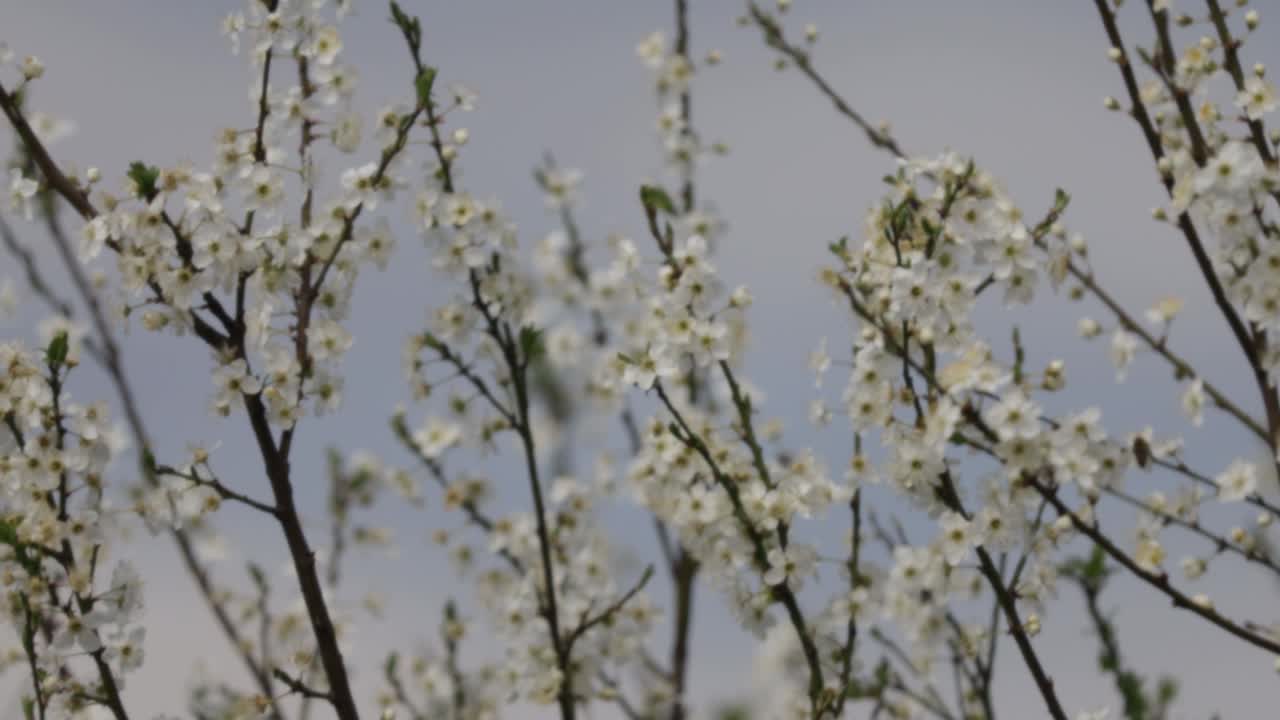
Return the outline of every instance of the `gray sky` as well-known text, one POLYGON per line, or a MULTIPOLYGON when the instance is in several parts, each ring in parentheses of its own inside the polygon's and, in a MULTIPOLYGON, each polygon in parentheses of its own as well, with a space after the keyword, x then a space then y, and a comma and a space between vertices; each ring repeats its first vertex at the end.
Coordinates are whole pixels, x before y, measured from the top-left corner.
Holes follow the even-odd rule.
MULTIPOLYGON (((915 154, 955 149, 999 176, 1030 217, 1043 212, 1060 186, 1074 195, 1067 223, 1087 237, 1104 282, 1136 312, 1171 293, 1188 298, 1173 341, 1208 377, 1255 408, 1243 368, 1178 236, 1149 218, 1163 196, 1136 127, 1122 115, 1104 111, 1101 99, 1122 89, 1092 4, 1029 0, 891 3, 798 1, 789 21, 793 37, 810 20, 823 32, 814 62, 865 116, 892 121, 896 137, 915 154)), ((848 317, 813 280, 830 242, 847 233, 857 240, 864 211, 882 194, 879 178, 893 168, 796 73, 776 74, 756 31, 734 27, 737 2, 692 0, 692 41, 696 57, 718 47, 726 62, 697 75, 694 120, 705 137, 729 143, 732 153, 701 168, 698 187, 731 224, 718 266, 728 283, 747 283, 756 297, 747 372, 769 397, 768 412, 786 419, 791 445, 815 444, 833 468, 846 457, 843 426, 813 435, 803 418, 812 393, 804 358, 823 334, 838 348, 849 335, 848 317)), ((498 197, 530 243, 555 227, 529 173, 545 152, 586 173, 580 224, 597 243, 612 230, 644 238, 635 188, 662 173, 653 127, 656 107, 634 44, 656 28, 670 33, 672 13, 668 2, 404 2, 423 18, 426 55, 446 83, 464 83, 480 95, 462 162, 468 186, 483 197, 498 197)), ((251 123, 246 61, 230 56, 217 24, 238 2, 0 0, 0 35, 18 54, 39 54, 48 69, 33 98, 35 107, 75 121, 79 132, 56 147, 61 162, 98 166, 115 182, 129 161, 208 163, 216 129, 251 123)), ((299 492, 307 512, 322 520, 323 447, 368 448, 396 465, 410 463, 385 430, 385 417, 406 396, 399 363, 401 342, 440 297, 418 243, 399 214, 394 216, 404 259, 384 276, 366 275, 358 288, 352 322, 357 342, 346 362, 347 396, 341 416, 304 422, 296 452, 299 492)), ((1278 700, 1270 658, 1170 609, 1163 597, 1126 583, 1106 598, 1118 611, 1128 658, 1145 673, 1169 672, 1186 678, 1178 717, 1255 717, 1257 707, 1278 700)), ((989 317, 992 341, 1002 348, 1010 321, 1021 323, 1033 367, 1064 357, 1072 385, 1054 411, 1101 403, 1108 430, 1119 433, 1147 426, 1190 435, 1168 375, 1155 361, 1142 358, 1119 393, 1103 345, 1085 346, 1074 339, 1075 319, 1086 309, 1062 301, 989 317)), ((214 465, 245 487, 267 492, 243 422, 208 419, 208 359, 195 343, 134 333, 126 343, 128 364, 159 445, 173 456, 190 440, 223 439, 214 465)), ((361 696, 368 699, 384 652, 416 634, 431 638, 452 572, 426 538, 432 527, 456 527, 435 502, 423 513, 383 505, 378 519, 396 526, 402 550, 396 558, 371 557, 353 572, 392 596, 390 621, 364 626, 351 654, 361 696)), ((148 590, 148 661, 128 690, 138 716, 181 711, 188 665, 199 659, 241 677, 165 541, 136 548, 154 575, 148 590)), ((1094 666, 1095 651, 1073 589, 1067 588, 1036 643, 1069 710, 1117 702, 1094 666)), ((722 600, 704 589, 697 607, 692 688, 699 706, 739 695, 747 684, 752 639, 735 627, 722 600)), ((382 4, 358 0, 344 33, 346 56, 361 72, 357 105, 368 110, 408 93, 405 53, 382 4)), ((1212 584, 1219 606, 1265 622, 1272 617, 1276 585, 1230 570, 1212 584)), ((222 517, 240 552, 217 571, 239 579, 244 556, 270 546, 268 567, 284 566, 278 531, 232 509, 222 517)), ((1040 717, 1041 703, 1011 645, 1002 655, 999 703, 1005 717, 1040 717)), ((1223 418, 1210 414, 1205 429, 1187 441, 1200 465, 1215 469, 1249 448, 1223 418)), ((648 522, 615 512, 615 542, 653 550, 648 522)), ((1280 43, 1252 42, 1247 60, 1275 66, 1280 43)), ((524 502, 524 485, 494 476, 510 502, 524 502)), ((82 399, 110 394, 96 377, 75 389, 82 399)), ((1206 513, 1224 523, 1246 521, 1250 515, 1238 509, 1206 513)), ((28 334, 35 315, 26 313, 5 334, 28 334)), ((1131 21, 1126 39, 1148 41, 1147 26, 1131 21)), ((1132 487, 1142 493, 1168 479, 1139 478, 1132 487)), ((836 400, 844 381, 832 373, 827 393, 836 400)), ((665 602, 665 585, 655 581, 650 594, 665 602)), ((1264 13, 1261 38, 1273 38, 1264 13)), ((338 604, 355 607, 354 592, 338 604)))

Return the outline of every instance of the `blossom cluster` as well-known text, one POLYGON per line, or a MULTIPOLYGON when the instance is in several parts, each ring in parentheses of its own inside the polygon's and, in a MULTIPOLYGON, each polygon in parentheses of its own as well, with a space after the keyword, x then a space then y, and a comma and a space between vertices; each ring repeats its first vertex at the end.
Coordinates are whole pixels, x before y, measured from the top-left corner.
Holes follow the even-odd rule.
POLYGON ((121 520, 129 515, 128 507, 116 507, 106 493, 108 466, 126 445, 104 402, 78 403, 66 386, 77 360, 71 351, 67 332, 57 331, 40 354, 12 341, 0 345, 0 468, 0 576, 4 590, 2 608, 22 642, 21 662, 30 667, 29 689, 39 707, 51 717, 67 717, 88 704, 85 696, 111 698, 116 704, 127 677, 143 663, 142 579, 129 560, 117 558, 121 520), (102 571, 110 562, 115 567, 108 576, 102 571))

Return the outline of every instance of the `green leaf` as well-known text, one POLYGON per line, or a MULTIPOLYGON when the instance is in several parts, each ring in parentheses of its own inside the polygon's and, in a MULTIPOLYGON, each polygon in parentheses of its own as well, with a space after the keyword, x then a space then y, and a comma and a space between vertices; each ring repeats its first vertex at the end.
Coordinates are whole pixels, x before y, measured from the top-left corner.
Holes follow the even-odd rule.
POLYGON ((15 526, 7 520, 0 519, 0 543, 16 547, 20 544, 17 535, 15 526))
POLYGON ((388 656, 384 664, 384 673, 387 678, 392 678, 395 676, 399 658, 398 653, 392 652, 388 656))
POLYGON ((398 26, 403 27, 407 25, 409 21, 408 17, 403 11, 395 0, 390 1, 390 9, 392 16, 391 21, 398 26))
POLYGON ((906 230, 913 216, 913 210, 909 203, 903 202, 892 211, 891 222, 895 234, 902 235, 906 230))
POLYGON ((27 545, 19 539, 15 524, 6 519, 0 519, 0 544, 8 545, 14 549, 17 560, 30 575, 38 575, 40 571, 40 564, 38 560, 27 552, 27 545))
POLYGON ((1071 199, 1070 195, 1064 190, 1058 187, 1055 191, 1055 200, 1054 207, 1055 211, 1060 213, 1066 209, 1071 199))
POLYGON ((1167 705, 1175 699, 1179 690, 1178 682, 1174 678, 1167 676, 1162 676, 1158 681, 1157 697, 1160 704, 1167 705))
POLYGON ((57 370, 65 363, 69 350, 69 340, 66 332, 59 332, 53 339, 48 346, 46 350, 46 362, 50 368, 57 370))
POLYGON ((662 188, 655 186, 642 185, 640 191, 640 199, 647 211, 652 212, 662 211, 670 215, 676 215, 676 210, 674 204, 666 192, 662 188))
POLYGON ((139 197, 149 201, 158 193, 158 182, 161 170, 154 166, 149 166, 139 161, 136 161, 130 164, 127 176, 134 184, 139 197))
POLYGON ((430 101, 431 93, 437 74, 436 68, 428 66, 423 69, 418 75, 415 82, 418 102, 420 106, 425 107, 430 101))
POLYGON ((545 351, 545 345, 543 341, 543 331, 533 326, 523 326, 520 332, 519 339, 519 345, 521 353, 526 362, 542 355, 545 351))

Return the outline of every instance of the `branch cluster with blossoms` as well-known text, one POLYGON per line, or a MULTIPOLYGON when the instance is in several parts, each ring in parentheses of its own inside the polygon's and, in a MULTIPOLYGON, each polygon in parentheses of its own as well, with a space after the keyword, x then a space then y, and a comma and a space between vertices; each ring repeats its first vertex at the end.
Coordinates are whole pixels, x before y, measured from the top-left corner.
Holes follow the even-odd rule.
MULTIPOLYGON (((979 162, 954 153, 911 156, 884 125, 871 125, 818 71, 816 25, 789 41, 783 0, 771 11, 749 1, 740 24, 757 28, 780 69, 794 68, 896 166, 856 237, 836 240, 818 277, 847 316, 848 336, 811 354, 818 393, 809 416, 819 426, 848 421, 849 440, 834 463, 817 446, 788 448, 747 371, 751 291, 723 279, 716 265, 736 237, 696 185, 699 162, 728 149, 705 141, 692 120, 694 81, 723 56, 692 60, 688 0, 676 0, 673 40, 654 32, 637 45, 658 101, 657 138, 668 177, 638 185, 642 243, 616 233, 598 248, 578 225, 583 176, 548 157, 533 175, 559 227, 530 245, 499 203, 462 181, 476 97, 426 61, 423 22, 392 1, 389 20, 409 52, 401 99, 367 118, 355 107, 357 77, 340 32, 347 1, 253 0, 222 24, 234 52, 246 51, 252 73, 250 122, 218 133, 209 166, 131 164, 113 191, 97 169, 63 170, 47 149, 67 125, 28 109, 44 64, 0 50, 0 107, 20 142, 8 181, 10 211, 45 225, 77 295, 70 302, 45 281, 42 261, 0 223, 5 246, 54 317, 43 324, 40 350, 0 343, 0 605, 19 641, 5 662, 24 668, 26 718, 84 717, 91 707, 126 720, 125 678, 142 663, 141 579, 114 542, 132 520, 173 539, 195 584, 253 683, 247 691, 212 677, 196 684, 191 711, 208 718, 305 717, 315 703, 355 720, 361 705, 345 655, 357 619, 337 603, 350 549, 392 545, 392 530, 363 520, 384 495, 421 506, 423 474, 463 527, 433 529, 477 603, 445 603, 433 642, 387 653, 375 702, 385 717, 491 718, 513 701, 555 705, 564 720, 609 701, 630 718, 688 717, 694 588, 708 584, 775 663, 782 663, 769 716, 834 719, 865 703, 872 715, 994 718, 996 649, 1012 643, 1052 718, 1068 718, 1052 659, 1036 643, 1065 579, 1078 585, 1127 718, 1166 717, 1177 690, 1162 682, 1153 692, 1123 657, 1118 629, 1098 602, 1107 578, 1122 572, 1196 621, 1272 655, 1280 655, 1276 626, 1243 618, 1232 599, 1195 590, 1227 554, 1260 572, 1280 574, 1264 535, 1279 512, 1263 482, 1279 468, 1280 226, 1280 137, 1265 126, 1279 102, 1262 66, 1246 69, 1239 51, 1261 20, 1250 10, 1237 37, 1230 10, 1207 0, 1199 17, 1147 0, 1154 44, 1129 50, 1119 32, 1118 2, 1094 1, 1128 100, 1105 100, 1137 122, 1169 204, 1153 212, 1184 240, 1258 395, 1245 402, 1190 363, 1171 332, 1183 301, 1165 297, 1140 316, 1125 309, 1105 286, 1082 235, 1067 230, 1065 190, 1034 220, 979 162), (356 341, 349 314, 356 281, 369 265, 385 270, 398 245, 385 211, 406 197, 436 280, 449 293, 402 348, 412 400, 429 405, 417 421, 398 408, 390 430, 420 469, 403 470, 365 453, 330 450, 324 549, 302 520, 293 465, 299 430, 314 417, 342 411, 343 359, 356 341), (1221 422, 1265 446, 1267 458, 1204 471, 1180 437, 1104 430, 1100 406, 1050 413, 1069 381, 1062 359, 1032 368, 1018 328, 997 327, 987 310, 1049 301, 1044 291, 1099 305, 1107 320, 1080 319, 1085 341, 1103 336, 1120 382, 1144 353, 1173 371, 1180 404, 1193 428, 1221 422), (218 477, 217 446, 196 446, 172 464, 151 444, 113 335, 136 318, 147 331, 194 337, 211 359, 211 414, 249 425, 265 482, 247 488, 218 477), (241 587, 219 584, 192 546, 213 536, 217 513, 233 503, 279 527, 293 576, 283 585, 252 559, 241 587), (603 505, 630 501, 653 526, 672 598, 665 606, 649 587, 658 566, 618 560, 630 547, 602 517, 603 505), (75 404, 67 385, 84 354, 102 366, 119 397, 126 430, 111 427, 105 403, 75 404), (1258 512, 1254 526, 1223 529, 1200 515, 1210 500, 1258 512), (106 479, 128 436, 137 447, 140 482, 115 489, 106 479), (464 664, 461 644, 483 625, 501 642, 501 658, 464 664), (913 537, 878 499, 888 493, 905 516, 929 519, 929 537, 913 537), (1170 570, 1171 529, 1207 546, 1170 570), (850 374, 838 398, 828 398, 822 379, 837 364, 850 374), (847 520, 847 539, 831 548, 821 529, 847 520), (472 458, 515 457, 497 478, 472 458), (62 232, 61 205, 81 217, 79 236, 62 232), (670 621, 668 656, 652 650, 654 634, 670 621), (1174 36, 1189 27, 1206 34, 1180 50, 1174 36), (627 448, 597 429, 618 419, 627 448), (1118 522, 1119 508, 1137 510, 1136 523, 1118 522)), ((364 606, 376 618, 382 600, 369 593, 364 606)))

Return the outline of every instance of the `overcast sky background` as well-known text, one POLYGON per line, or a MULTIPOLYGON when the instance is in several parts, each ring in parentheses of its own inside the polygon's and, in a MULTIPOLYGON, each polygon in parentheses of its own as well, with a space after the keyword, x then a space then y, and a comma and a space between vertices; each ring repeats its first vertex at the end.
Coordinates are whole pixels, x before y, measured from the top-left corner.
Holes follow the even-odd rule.
MULTIPOLYGON (((868 118, 892 120, 895 136, 913 153, 959 150, 1001 178, 1029 217, 1039 217, 1061 186, 1074 196, 1067 223, 1087 237, 1104 282, 1137 313, 1169 293, 1188 298, 1173 343, 1210 379, 1256 409, 1242 364, 1178 236, 1149 218, 1163 196, 1136 126, 1102 107, 1102 97, 1123 91, 1091 2, 1026 1, 893 3, 799 1, 787 20, 793 38, 808 21, 822 30, 814 63, 868 118)), ((705 138, 727 142, 733 152, 700 168, 698 190, 730 222, 718 265, 729 284, 746 283, 755 295, 747 373, 768 397, 767 413, 786 419, 790 446, 815 445, 834 469, 848 458, 844 425, 814 434, 804 420, 813 391, 805 357, 824 334, 839 348, 850 335, 848 317, 813 279, 830 242, 846 234, 860 242, 863 212, 882 195, 881 177, 894 167, 796 73, 777 74, 756 30, 734 27, 739 2, 692 0, 693 56, 720 48, 725 64, 699 73, 695 85, 695 123, 705 138)), ((529 172, 547 151, 586 174, 580 222, 587 237, 598 243, 613 230, 644 238, 635 188, 662 175, 649 73, 635 57, 635 43, 654 29, 671 35, 672 9, 667 1, 406 2, 404 8, 423 17, 426 60, 440 69, 441 83, 463 83, 479 94, 478 110, 465 118, 473 136, 462 157, 467 187, 482 197, 496 197, 519 224, 526 247, 555 227, 529 172)), ((35 108, 75 121, 78 133, 55 148, 60 162, 100 167, 114 185, 130 161, 209 163, 215 130, 251 124, 246 58, 230 56, 217 24, 238 2, 0 0, 0 36, 18 55, 37 53, 48 67, 32 99, 35 108)), ((295 452, 300 499, 312 520, 323 521, 323 448, 369 449, 394 464, 411 464, 385 429, 390 409, 407 398, 400 368, 400 344, 442 296, 402 212, 392 212, 403 258, 385 274, 361 277, 351 323, 357 341, 346 362, 346 403, 340 416, 304 422, 295 452)), ((1144 674, 1172 673, 1185 679, 1178 718, 1256 717, 1279 698, 1271 658, 1171 609, 1164 597, 1127 582, 1104 598, 1118 610, 1127 659, 1144 674)), ((364 624, 348 655, 368 711, 384 652, 432 637, 446 595, 465 597, 441 552, 426 541, 432 528, 457 526, 431 495, 432 507, 422 513, 384 504, 375 517, 398 528, 399 554, 362 556, 338 605, 355 608, 365 586, 390 595, 390 621, 364 624)), ((1010 321, 1021 324, 1032 368, 1065 358, 1071 385, 1053 411, 1102 404, 1107 428, 1116 434, 1151 425, 1164 432, 1190 433, 1163 365, 1143 357, 1118 389, 1102 342, 1088 347, 1073 338, 1082 310, 1104 319, 1100 309, 1056 302, 988 317, 991 341, 1004 350, 1010 321)), ((134 333, 126 342, 127 363, 160 452, 175 461, 187 441, 224 441, 213 462, 225 478, 265 496, 266 486, 242 418, 219 422, 207 417, 209 359, 194 341, 134 333)), ((181 714, 192 664, 201 660, 228 678, 243 678, 165 540, 136 546, 149 572, 147 662, 127 690, 137 718, 163 711, 181 714)), ((722 599, 703 587, 696 608, 692 692, 699 711, 746 693, 754 640, 735 626, 722 599)), ((1070 711, 1117 703, 1108 681, 1095 672, 1096 647, 1070 587, 1035 642, 1070 711)), ((358 1, 343 31, 346 58, 359 69, 358 106, 372 112, 389 100, 407 97, 411 80, 404 49, 380 2, 358 1)), ((215 572, 241 583, 247 556, 283 569, 286 559, 277 529, 230 508, 220 517, 235 550, 215 572)), ((1230 568, 1209 585, 1220 607, 1263 623, 1275 618, 1276 584, 1230 568)), ((1209 411, 1205 428, 1188 441, 1198 466, 1214 471, 1252 448, 1226 419, 1209 411)), ((1041 717, 1043 707, 1011 644, 1001 655, 998 694, 1003 718, 1041 717)), ((654 551, 649 523, 637 514, 609 514, 615 542, 654 551)), ((1264 8, 1263 24, 1245 59, 1275 65, 1280 49, 1264 8)), ((80 399, 113 396, 99 376, 87 371, 74 391, 80 399)), ((1127 40, 1147 42, 1149 32, 1136 7, 1125 9, 1127 40)), ((38 314, 31 302, 4 333, 30 337, 38 314)), ((522 475, 494 477, 509 502, 525 502, 522 475)), ((1220 523, 1246 523, 1252 515, 1238 507, 1205 512, 1220 523)), ((1175 488, 1166 478, 1142 477, 1132 489, 1175 488)), ((836 402, 845 379, 833 371, 825 391, 836 402)), ((483 641, 468 649, 470 660, 497 650, 483 641)), ((650 595, 666 604, 666 584, 655 580, 650 595)), ((654 652, 666 655, 666 631, 655 634, 654 652)), ((1204 546, 1174 543, 1171 567, 1186 549, 1204 546)), ((5 259, 0 275, 20 279, 5 259)), ((312 544, 324 545, 315 522, 312 544)))

